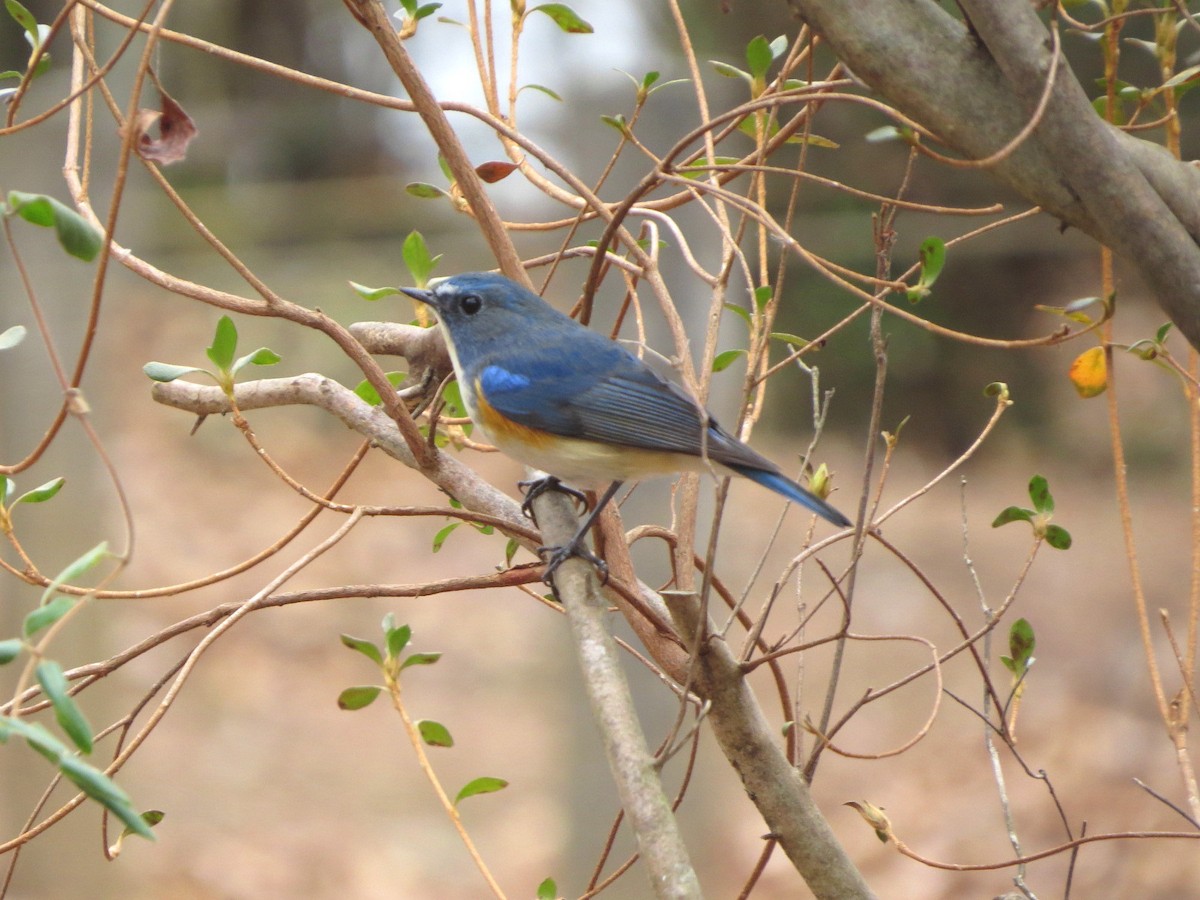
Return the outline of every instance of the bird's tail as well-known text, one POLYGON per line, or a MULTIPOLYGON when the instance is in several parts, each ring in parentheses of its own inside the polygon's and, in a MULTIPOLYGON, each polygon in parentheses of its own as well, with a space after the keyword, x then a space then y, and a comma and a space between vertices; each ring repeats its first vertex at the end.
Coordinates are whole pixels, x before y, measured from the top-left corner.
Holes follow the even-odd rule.
POLYGON ((847 517, 826 502, 787 477, 779 473, 743 465, 723 463, 729 468, 741 475, 811 510, 833 524, 842 527, 848 527, 853 524, 847 517))

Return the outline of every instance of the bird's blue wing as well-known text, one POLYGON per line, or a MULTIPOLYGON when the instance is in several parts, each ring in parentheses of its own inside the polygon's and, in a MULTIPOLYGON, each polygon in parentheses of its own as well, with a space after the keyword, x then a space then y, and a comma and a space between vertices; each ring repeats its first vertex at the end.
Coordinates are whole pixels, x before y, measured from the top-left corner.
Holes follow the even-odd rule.
POLYGON ((598 341, 572 345, 570 353, 557 348, 542 348, 536 353, 506 355, 502 366, 497 361, 483 365, 478 376, 478 387, 488 405, 503 417, 522 426, 563 436, 639 448, 697 455, 701 452, 703 430, 710 426, 710 418, 681 389, 665 380, 618 345, 596 335, 598 341))

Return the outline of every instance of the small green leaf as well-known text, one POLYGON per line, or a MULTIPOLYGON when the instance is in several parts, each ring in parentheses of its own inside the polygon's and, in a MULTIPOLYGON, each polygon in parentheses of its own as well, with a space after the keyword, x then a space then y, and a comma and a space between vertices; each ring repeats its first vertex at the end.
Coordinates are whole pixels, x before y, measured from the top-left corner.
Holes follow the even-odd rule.
POLYGON ((1030 623, 1025 618, 1021 618, 1012 624, 1009 631, 1009 651, 1014 664, 1023 669, 1027 669, 1032 662, 1033 654, 1036 644, 1034 632, 1030 623))
POLYGON ((1048 514, 1054 512, 1054 503, 1053 498, 1049 491, 1047 479, 1040 475, 1034 475, 1029 484, 1029 494, 1035 510, 1040 513, 1048 514))
POLYGON ((529 14, 536 12, 541 12, 550 17, 565 33, 593 33, 593 27, 579 16, 569 7, 564 4, 556 3, 548 3, 537 6, 530 10, 529 14))
POLYGON ((18 497, 15 502, 20 503, 39 503, 44 502, 52 498, 58 493, 65 483, 65 478, 58 477, 18 497))
POLYGON ((40 602, 44 607, 57 591, 60 585, 74 582, 108 556, 107 542, 104 541, 83 554, 63 569, 43 592, 40 602))
POLYGON ((992 523, 992 527, 995 528, 1016 521, 1023 521, 1032 522, 1033 514, 1031 510, 1021 508, 1014 506, 1010 506, 1002 511, 992 523))
POLYGON ((93 747, 93 730, 81 711, 69 694, 69 684, 59 663, 52 660, 44 660, 35 668, 35 675, 43 691, 53 707, 57 723, 79 750, 86 754, 91 754, 93 747))
POLYGON ((1046 525, 1044 537, 1047 543, 1055 549, 1061 550, 1065 550, 1069 549, 1072 543, 1072 539, 1069 533, 1065 529, 1058 525, 1054 524, 1046 525))
POLYGON ((143 371, 152 381, 167 383, 189 374, 206 372, 202 369, 197 367, 175 365, 152 361, 143 367, 143 371))
POLYGON ((413 230, 406 238, 402 246, 402 257, 409 271, 416 286, 423 289, 427 286, 430 277, 442 255, 431 256, 425 241, 420 232, 413 230))
MULTIPOLYGON (((1155 337, 1155 341, 1160 344, 1164 343, 1169 333, 1173 326, 1173 323, 1167 322, 1158 329, 1155 337)), ((2 341, 3 336, 0 334, 0 341, 2 341)), ((0 349, 2 349, 2 345, 0 345, 0 349)))
POLYGON ((558 892, 555 880, 551 877, 547 877, 538 885, 536 893, 536 900, 557 900, 558 892))
POLYGON ((916 303, 928 296, 933 285, 939 276, 944 266, 946 253, 944 241, 936 237, 928 237, 922 243, 920 249, 920 274, 918 284, 907 291, 907 295, 910 302, 916 303))
POLYGON ((42 724, 21 719, 15 719, 5 716, 0 716, 0 743, 7 743, 8 739, 14 734, 23 738, 30 747, 56 765, 62 757, 70 754, 68 747, 55 737, 42 724))
POLYGON ((410 626, 406 625, 396 626, 390 625, 389 621, 385 619, 384 628, 387 644, 387 652, 389 659, 398 660, 411 639, 412 633, 410 626))
POLYGON ((345 646, 362 654, 381 666, 383 662, 383 656, 379 648, 372 642, 367 640, 354 637, 344 633, 340 635, 341 641, 345 646))
POLYGON ((350 281, 349 283, 354 291, 359 294, 362 298, 371 301, 375 301, 388 296, 397 295, 402 293, 397 287, 390 287, 372 288, 350 281))
POLYGON ((518 90, 518 94, 526 89, 540 92, 548 96, 557 101, 561 102, 562 98, 558 93, 543 85, 531 83, 523 86, 518 90))
POLYGON ((64 776, 82 790, 86 795, 100 803, 121 820, 132 832, 149 840, 156 840, 150 827, 137 812, 126 792, 101 771, 74 756, 66 755, 59 760, 59 767, 64 776))
POLYGON ((48 227, 54 227, 61 246, 71 255, 85 261, 90 261, 96 257, 103 245, 103 238, 100 232, 74 210, 52 197, 15 191, 10 191, 8 195, 8 206, 10 213, 18 215, 32 224, 48 227))
POLYGON ((513 558, 520 546, 519 542, 515 538, 511 538, 506 542, 505 553, 505 566, 511 566, 513 558))
POLYGON ((716 60, 709 61, 717 73, 726 77, 739 78, 751 83, 753 80, 750 74, 726 63, 716 60))
POLYGON ((427 3, 417 8, 413 18, 418 20, 422 19, 434 13, 437 9, 441 8, 442 4, 434 2, 436 3, 427 3))
POLYGON ((809 340, 794 334, 782 332, 772 332, 769 336, 773 339, 778 340, 789 345, 801 348, 807 347, 811 342, 809 340))
POLYGON ((727 310, 733 313, 744 320, 748 326, 751 324, 751 315, 745 308, 733 303, 724 303, 723 307, 727 310))
POLYGON ((23 341, 27 333, 25 326, 19 325, 14 325, 0 333, 0 350, 5 350, 15 347, 23 341))
MULTIPOLYGON (((376 406, 380 405, 382 401, 378 393, 369 381, 364 380, 354 389, 354 393, 371 406, 376 406)), ((398 372, 387 372, 386 376, 390 384, 394 387, 403 382, 406 377, 406 373, 397 371, 398 372)))
POLYGON ((11 496, 15 493, 16 485, 15 481, 0 473, 0 505, 6 504, 11 496))
POLYGON ((625 117, 620 114, 615 115, 601 115, 601 121, 618 131, 623 135, 627 133, 628 129, 627 123, 625 117))
POLYGON ((713 359, 712 369, 715 373, 723 371, 731 365, 738 357, 746 354, 745 349, 735 349, 722 352, 713 359))
POLYGON ((508 782, 503 779, 493 777, 483 776, 469 782, 457 793, 454 802, 455 806, 462 800, 472 796, 499 791, 508 786, 508 782))
POLYGON ((425 743, 431 746, 450 748, 454 746, 453 738, 447 728, 440 723, 432 720, 420 720, 416 723, 422 739, 425 743))
POLYGON ((411 666, 422 665, 431 665, 440 660, 442 653, 438 652, 429 652, 425 653, 416 653, 412 654, 405 659, 400 668, 402 670, 411 666))
POLYGON ((238 337, 236 326, 229 316, 223 314, 217 322, 212 345, 206 349, 207 356, 220 371, 226 372, 230 371, 234 358, 238 337))
POLYGON ((21 652, 24 647, 24 642, 17 638, 0 641, 0 665, 4 665, 13 661, 21 652))
MULTIPOLYGON (((110 857, 115 858, 120 855, 124 840, 135 832, 127 826, 121 832, 112 845, 108 848, 110 857)), ((140 816, 141 820, 148 826, 152 828, 161 822, 165 817, 165 813, 159 810, 149 810, 144 812, 140 816)))
POLYGON ((453 531, 457 529, 460 523, 455 522, 444 527, 437 532, 434 537, 432 547, 432 551, 435 553, 439 552, 444 543, 453 531))
POLYGON ((241 357, 234 362, 231 371, 235 374, 247 365, 266 366, 275 365, 281 361, 281 356, 268 348, 262 347, 241 357))
POLYGON ((432 184, 421 182, 412 182, 405 186, 406 192, 412 196, 423 199, 435 199, 450 196, 446 191, 432 184))
POLYGON ((36 19, 23 5, 15 0, 6 0, 6 8, 9 14, 25 31, 35 49, 40 45, 40 33, 36 19))
POLYGON ((754 289, 753 293, 755 305, 757 309, 760 313, 764 310, 774 295, 774 289, 769 285, 760 285, 754 289))
POLYGON ((23 622, 22 630, 26 637, 31 637, 39 631, 57 621, 79 602, 80 597, 63 595, 55 598, 47 604, 38 607, 27 614, 23 622))
POLYGON ((774 58, 770 45, 764 36, 758 35, 749 42, 746 48, 746 59, 751 76, 756 79, 763 80, 774 58))
POLYGON ((378 686, 355 686, 344 689, 338 696, 337 704, 340 709, 348 711, 354 711, 367 707, 376 700, 383 689, 378 686))

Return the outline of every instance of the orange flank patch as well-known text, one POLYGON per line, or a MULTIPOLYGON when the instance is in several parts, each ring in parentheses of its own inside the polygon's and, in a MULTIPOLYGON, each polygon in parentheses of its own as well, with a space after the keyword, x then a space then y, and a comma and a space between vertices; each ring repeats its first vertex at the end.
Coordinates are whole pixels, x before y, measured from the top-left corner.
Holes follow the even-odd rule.
POLYGON ((477 379, 475 387, 476 402, 479 419, 477 423, 485 430, 493 441, 502 446, 511 443, 539 448, 547 446, 558 440, 557 436, 521 425, 505 417, 489 404, 477 379))

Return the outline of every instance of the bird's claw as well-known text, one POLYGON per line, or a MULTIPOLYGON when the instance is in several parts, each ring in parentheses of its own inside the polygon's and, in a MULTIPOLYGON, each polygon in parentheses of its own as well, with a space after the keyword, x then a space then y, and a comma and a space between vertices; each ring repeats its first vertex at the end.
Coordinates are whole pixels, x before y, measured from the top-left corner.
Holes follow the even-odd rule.
POLYGON ((518 486, 525 491, 521 506, 521 510, 527 517, 536 522, 536 517, 532 508, 533 501, 548 491, 555 491, 566 494, 586 508, 587 504, 586 495, 582 492, 564 485, 556 476, 546 476, 541 478, 519 482, 518 486))
POLYGON ((609 569, 605 561, 587 549, 579 535, 571 541, 559 546, 545 546, 537 548, 537 554, 547 564, 542 576, 542 582, 550 586, 557 599, 558 594, 554 582, 554 576, 560 566, 567 560, 573 557, 581 558, 593 566, 600 577, 601 586, 606 585, 609 579, 609 569))

